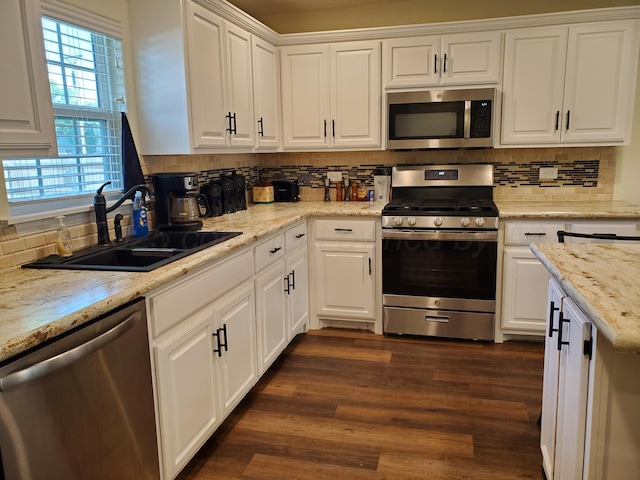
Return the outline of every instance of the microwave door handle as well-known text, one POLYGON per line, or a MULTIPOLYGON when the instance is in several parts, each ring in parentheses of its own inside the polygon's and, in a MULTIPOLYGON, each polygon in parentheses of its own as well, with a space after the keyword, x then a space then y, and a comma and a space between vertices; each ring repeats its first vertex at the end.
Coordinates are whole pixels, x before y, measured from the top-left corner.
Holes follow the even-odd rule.
POLYGON ((471 101, 466 99, 465 104, 464 119, 464 137, 462 138, 468 139, 470 138, 471 124, 471 101))

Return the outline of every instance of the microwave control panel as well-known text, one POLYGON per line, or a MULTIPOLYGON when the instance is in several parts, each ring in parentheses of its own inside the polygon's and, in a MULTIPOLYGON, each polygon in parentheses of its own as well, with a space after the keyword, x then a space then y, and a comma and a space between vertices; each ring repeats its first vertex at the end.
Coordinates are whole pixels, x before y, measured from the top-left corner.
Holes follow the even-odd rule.
POLYGON ((491 137, 492 115, 492 100, 477 100, 475 101, 471 101, 470 135, 471 138, 487 138, 491 137))

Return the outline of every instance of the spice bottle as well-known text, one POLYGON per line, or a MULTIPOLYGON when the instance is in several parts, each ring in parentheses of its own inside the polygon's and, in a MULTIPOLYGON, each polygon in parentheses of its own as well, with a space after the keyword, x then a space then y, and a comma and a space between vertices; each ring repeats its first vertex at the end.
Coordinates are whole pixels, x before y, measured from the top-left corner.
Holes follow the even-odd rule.
POLYGON ((351 201, 357 201, 358 191, 358 185, 356 181, 352 180, 351 183, 351 201))
POLYGON ((343 186, 342 182, 336 182, 336 201, 343 201, 343 186))

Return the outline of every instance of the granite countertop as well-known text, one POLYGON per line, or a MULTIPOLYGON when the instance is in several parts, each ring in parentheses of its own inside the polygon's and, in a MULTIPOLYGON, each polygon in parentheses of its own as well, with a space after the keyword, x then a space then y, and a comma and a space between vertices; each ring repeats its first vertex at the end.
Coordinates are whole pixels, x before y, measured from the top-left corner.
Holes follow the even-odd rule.
POLYGON ((206 219, 202 230, 240 231, 244 234, 147 273, 58 270, 13 269, 0 275, 0 362, 67 331, 72 328, 101 315, 188 273, 194 269, 221 258, 311 215, 339 215, 380 217, 384 202, 298 202, 251 205, 248 210, 213 218, 206 219))
POLYGON ((638 283, 640 276, 640 244, 532 244, 531 248, 535 255, 559 282, 565 291, 592 320, 597 329, 606 337, 617 351, 640 353, 640 287, 638 283))
POLYGON ((640 205, 623 201, 579 201, 557 202, 496 201, 501 219, 542 219, 565 218, 579 218, 583 219, 596 218, 602 219, 611 218, 640 218, 640 205))
MULTIPOLYGON (((242 231, 241 235, 148 273, 15 269, 0 274, 0 362, 124 304, 190 272, 194 269, 221 258, 266 236, 284 229, 295 222, 313 215, 381 216, 384 202, 298 202, 251 205, 248 210, 205 220, 203 230, 242 231)), ((588 218, 640 218, 640 206, 623 202, 609 202, 568 202, 564 203, 518 202, 497 202, 501 218, 556 218, 565 217, 588 218)))

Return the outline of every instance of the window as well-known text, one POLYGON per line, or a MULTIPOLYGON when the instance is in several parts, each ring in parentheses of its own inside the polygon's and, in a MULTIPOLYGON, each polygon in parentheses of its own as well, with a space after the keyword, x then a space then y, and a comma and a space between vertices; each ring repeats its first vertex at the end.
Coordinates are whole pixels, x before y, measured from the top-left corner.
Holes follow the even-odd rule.
POLYGON ((53 199, 94 193, 101 184, 111 181, 110 190, 119 190, 123 189, 121 153, 121 112, 124 108, 125 97, 121 39, 51 17, 43 16, 42 23, 46 58, 55 119, 55 125, 58 147, 58 158, 16 159, 3 159, 7 197, 10 203, 53 199))

